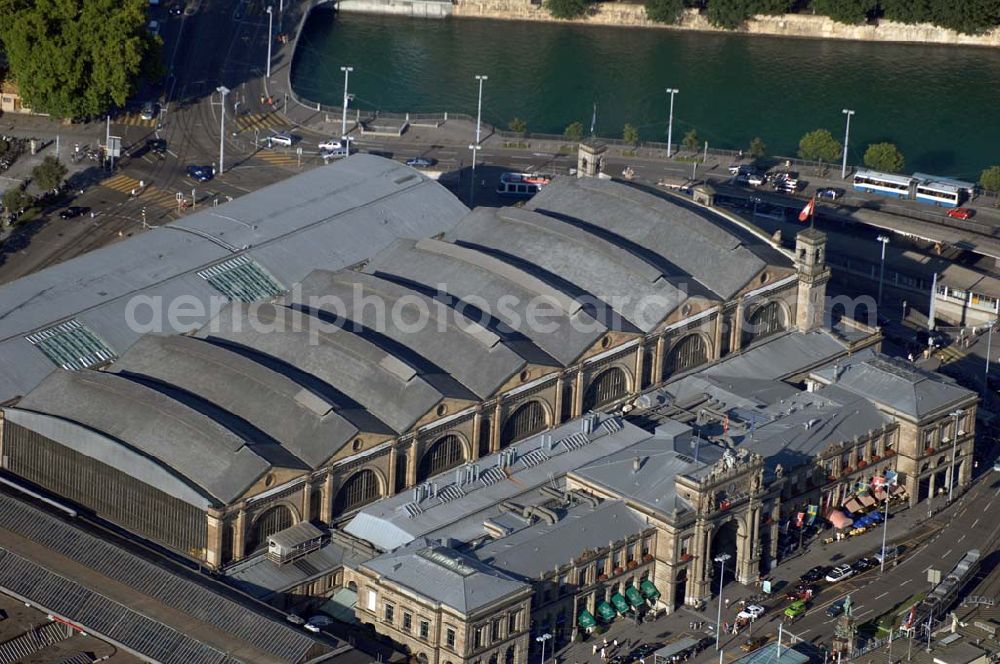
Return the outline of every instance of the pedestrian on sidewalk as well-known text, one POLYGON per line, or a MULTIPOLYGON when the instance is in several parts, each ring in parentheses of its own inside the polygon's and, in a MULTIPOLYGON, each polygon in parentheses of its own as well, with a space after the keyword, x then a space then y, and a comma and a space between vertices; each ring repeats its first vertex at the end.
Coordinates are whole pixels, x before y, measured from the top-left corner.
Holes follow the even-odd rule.
POLYGON ((603 647, 606 648, 607 648, 608 644, 608 641, 606 637, 604 637, 603 642, 603 647))
POLYGON ((600 656, 602 661, 604 661, 606 658, 606 649, 604 648, 602 648, 600 652, 600 656))
POLYGON ((614 639, 613 642, 613 648, 616 649, 618 648, 618 643, 617 639, 614 639))
POLYGON ((596 655, 597 651, 597 644, 595 643, 593 644, 592 645, 592 655, 596 655))

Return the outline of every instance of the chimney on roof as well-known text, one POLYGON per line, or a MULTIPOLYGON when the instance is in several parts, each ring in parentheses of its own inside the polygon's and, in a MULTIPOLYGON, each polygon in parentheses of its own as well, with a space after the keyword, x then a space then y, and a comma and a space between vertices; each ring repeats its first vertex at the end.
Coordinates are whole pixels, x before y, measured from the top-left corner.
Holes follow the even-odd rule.
POLYGON ((640 469, 642 464, 639 456, 635 456, 633 460, 632 468, 635 475, 640 469))

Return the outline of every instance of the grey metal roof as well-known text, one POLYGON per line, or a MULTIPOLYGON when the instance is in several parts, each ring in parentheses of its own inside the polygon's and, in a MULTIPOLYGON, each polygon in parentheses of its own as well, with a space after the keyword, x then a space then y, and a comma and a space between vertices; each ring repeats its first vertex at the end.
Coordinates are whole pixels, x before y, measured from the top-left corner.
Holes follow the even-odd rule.
POLYGON ((806 333, 793 331, 754 345, 739 354, 728 357, 698 373, 714 376, 778 379, 789 377, 809 370, 845 353, 846 345, 831 334, 820 329, 806 333))
POLYGON ((437 491, 420 496, 420 487, 381 500, 364 507, 344 528, 348 533, 365 540, 382 550, 392 550, 422 536, 458 539, 468 541, 483 533, 482 521, 495 515, 500 502, 525 495, 578 467, 650 436, 648 432, 619 418, 595 414, 596 420, 586 418, 569 422, 546 433, 520 441, 506 452, 515 451, 514 461, 503 469, 499 468, 504 452, 479 459, 475 465, 463 466, 435 477, 426 486, 437 491), (478 479, 471 479, 465 474, 471 470, 478 479), (584 433, 589 425, 593 433, 584 433))
POLYGON ((542 363, 555 361, 568 367, 608 329, 585 312, 581 303, 526 271, 475 249, 433 239, 419 241, 401 240, 375 257, 366 267, 366 271, 382 276, 387 275, 427 288, 450 306, 481 323, 503 338, 505 343, 529 361, 542 363), (543 324, 529 324, 536 320, 543 324))
POLYGON ((51 417, 33 419, 31 429, 130 474, 139 474, 166 493, 176 489, 175 483, 165 481, 168 476, 195 489, 203 498, 198 502, 191 495, 177 496, 201 507, 209 496, 222 504, 228 504, 241 495, 271 467, 269 458, 281 458, 280 453, 269 446, 246 441, 210 417, 141 384, 114 374, 93 371, 69 372, 61 370, 52 374, 14 408, 7 408, 8 415, 19 410, 37 412, 51 417), (135 456, 155 459, 163 470, 158 473, 144 464, 140 466, 135 456), (81 427, 96 434, 85 437, 77 436, 81 427))
POLYGON ((658 266, 610 241, 553 217, 517 208, 478 208, 466 217, 446 238, 459 244, 479 249, 524 270, 561 290, 569 297, 581 298, 601 310, 591 314, 607 326, 650 331, 686 299, 687 295, 666 279, 658 266))
POLYGON ((386 337, 411 353, 410 357, 397 355, 397 359, 419 369, 423 363, 429 362, 447 373, 479 399, 490 398, 501 385, 525 366, 525 361, 501 341, 500 337, 481 325, 441 306, 423 294, 394 282, 368 274, 346 270, 335 272, 317 270, 304 280, 292 297, 293 302, 307 306, 315 299, 323 311, 346 319, 345 329, 355 331, 357 323, 381 337, 386 337))
POLYGON ((279 304, 266 303, 256 306, 252 315, 244 308, 233 305, 225 308, 196 335, 214 342, 224 341, 237 351, 253 356, 257 362, 270 363, 271 368, 334 404, 338 413, 361 430, 404 433, 420 418, 430 411, 444 396, 434 385, 406 364, 367 339, 304 311, 295 311, 279 304))
POLYGON ((334 539, 323 544, 319 549, 285 564, 276 564, 262 554, 246 558, 225 569, 225 580, 232 585, 258 599, 265 599, 274 594, 285 591, 344 566, 356 567, 370 559, 370 555, 357 548, 351 547, 334 539))
POLYGON ((368 561, 364 566, 391 583, 405 587, 420 596, 468 615, 499 600, 526 591, 529 586, 502 572, 494 569, 473 558, 437 543, 421 538, 406 546, 368 561))
POLYGON ((323 532, 309 521, 303 521, 267 537, 268 543, 287 549, 290 549, 309 541, 323 536, 323 532))
POLYGON ((604 236, 634 252, 655 256, 654 261, 674 284, 683 285, 694 294, 698 290, 691 287, 691 280, 696 281, 723 299, 729 299, 767 265, 731 231, 725 230, 707 219, 711 212, 700 212, 656 197, 624 184, 590 178, 557 178, 526 204, 527 208, 581 225, 596 233, 602 231, 604 236))
POLYGON ((331 457, 358 432, 357 428, 334 411, 334 405, 279 373, 223 347, 192 337, 175 335, 171 336, 145 335, 109 369, 116 373, 146 376, 202 398, 250 424, 280 444, 311 468, 317 468, 331 457))
POLYGON ((824 381, 918 420, 937 411, 965 402, 975 397, 975 393, 958 385, 952 380, 943 375, 925 371, 907 362, 881 355, 874 357, 865 355, 860 357, 849 357, 815 371, 814 375, 824 381))
POLYGON ((667 435, 654 435, 575 470, 573 474, 657 512, 669 515, 676 509, 681 512, 690 506, 683 497, 677 497, 675 481, 677 475, 689 474, 721 458, 721 450, 716 446, 705 442, 698 446, 698 461, 695 460, 690 427, 684 427, 684 433, 677 433, 675 429, 667 435), (639 460, 639 471, 634 470, 635 459, 639 460))
POLYGON ((736 659, 730 664, 806 664, 811 661, 810 657, 785 644, 780 646, 777 642, 771 642, 752 652, 736 659))
POLYGON ((480 547, 470 553, 484 563, 529 581, 562 566, 586 550, 604 547, 609 542, 640 534, 650 526, 621 501, 606 501, 593 508, 586 504, 576 506, 563 513, 554 525, 542 521, 480 547))
POLYGON ((24 336, 73 317, 87 326, 118 355, 124 352, 145 330, 127 324, 130 303, 139 296, 143 305, 135 309, 136 319, 143 324, 150 322, 151 311, 145 304, 162 302, 161 319, 149 327, 158 332, 187 332, 212 316, 211 299, 223 295, 197 273, 234 257, 244 256, 254 261, 284 287, 297 282, 314 268, 336 269, 363 260, 400 237, 417 239, 440 233, 452 227, 468 210, 442 186, 400 163, 368 155, 356 155, 332 165, 316 169, 266 187, 223 205, 206 209, 123 242, 96 250, 0 287, 0 402, 28 392, 56 367, 40 351, 25 340, 24 336), (172 321, 166 314, 166 304, 182 295, 202 303, 206 312, 172 321))

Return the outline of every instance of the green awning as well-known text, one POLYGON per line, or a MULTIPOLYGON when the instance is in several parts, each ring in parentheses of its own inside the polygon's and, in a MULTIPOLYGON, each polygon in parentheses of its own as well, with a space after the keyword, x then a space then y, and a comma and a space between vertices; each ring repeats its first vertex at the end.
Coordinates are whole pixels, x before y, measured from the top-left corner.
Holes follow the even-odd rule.
POLYGON ((629 605, 625 598, 620 594, 616 592, 610 599, 615 608, 618 612, 623 614, 627 613, 630 609, 629 605))
POLYGON ((641 582, 640 587, 643 595, 648 599, 656 600, 660 597, 660 593, 655 586, 650 580, 646 579, 641 582))
POLYGON ((613 620, 616 616, 616 611, 612 606, 605 601, 600 601, 596 607, 596 611, 601 618, 607 621, 613 620))
POLYGON ((636 607, 644 604, 644 600, 638 590, 633 586, 629 586, 625 591, 626 596, 628 600, 631 605, 636 607))
POLYGON ((579 627, 586 628, 591 628, 596 626, 596 619, 588 610, 584 610, 579 614, 577 623, 579 627))

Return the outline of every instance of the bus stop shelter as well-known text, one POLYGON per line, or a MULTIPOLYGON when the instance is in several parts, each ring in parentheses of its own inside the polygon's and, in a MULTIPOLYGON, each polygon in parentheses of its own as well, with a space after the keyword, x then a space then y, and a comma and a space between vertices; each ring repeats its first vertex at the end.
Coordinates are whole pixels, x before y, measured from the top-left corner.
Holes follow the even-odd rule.
POLYGON ((683 655, 686 651, 694 649, 698 642, 695 638, 684 637, 665 646, 654 652, 654 659, 653 664, 669 664, 675 657, 683 655))

